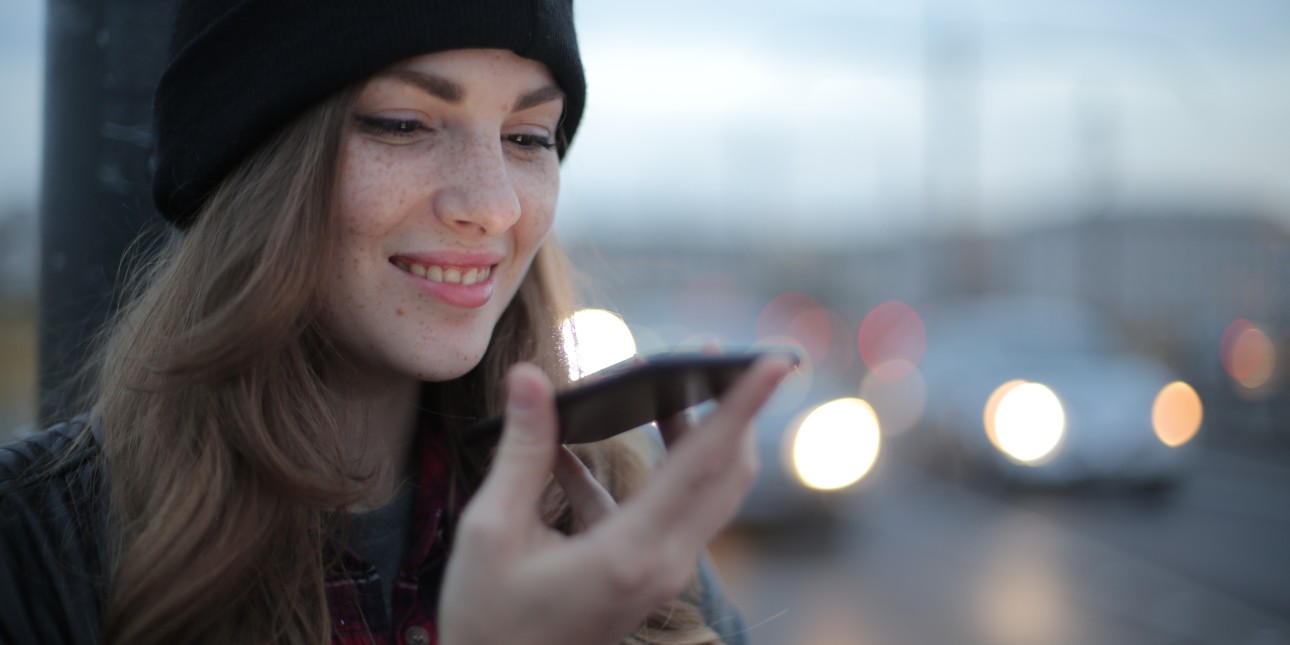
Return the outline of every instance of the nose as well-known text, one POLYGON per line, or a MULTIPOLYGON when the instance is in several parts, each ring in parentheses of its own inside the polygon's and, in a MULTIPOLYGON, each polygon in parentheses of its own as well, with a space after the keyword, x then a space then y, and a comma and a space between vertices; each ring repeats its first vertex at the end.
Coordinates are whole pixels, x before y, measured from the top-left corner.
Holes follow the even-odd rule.
POLYGON ((493 236, 508 230, 519 219, 521 207, 499 139, 477 137, 471 141, 462 143, 449 158, 447 166, 437 169, 442 173, 438 179, 442 183, 434 201, 434 212, 447 227, 465 236, 493 236))

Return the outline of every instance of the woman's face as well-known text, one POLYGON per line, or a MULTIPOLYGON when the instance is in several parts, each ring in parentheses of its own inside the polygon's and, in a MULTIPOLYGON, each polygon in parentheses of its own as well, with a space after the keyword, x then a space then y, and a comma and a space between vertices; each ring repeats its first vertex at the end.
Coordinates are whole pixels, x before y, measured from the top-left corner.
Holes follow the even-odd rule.
POLYGON ((375 385, 395 376, 434 381, 459 377, 480 361, 497 321, 513 297, 552 225, 559 184, 555 135, 563 105, 563 97, 544 65, 503 50, 460 50, 422 56, 404 62, 370 79, 362 88, 342 136, 336 203, 340 239, 338 257, 325 284, 325 316, 329 330, 375 385))

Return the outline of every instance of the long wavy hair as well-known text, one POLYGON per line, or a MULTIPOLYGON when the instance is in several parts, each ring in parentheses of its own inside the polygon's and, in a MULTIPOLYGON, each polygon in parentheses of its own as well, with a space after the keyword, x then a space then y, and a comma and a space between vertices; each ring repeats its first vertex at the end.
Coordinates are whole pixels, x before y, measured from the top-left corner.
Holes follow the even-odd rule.
MULTIPOLYGON (((343 438, 346 414, 329 394, 328 369, 334 369, 336 350, 320 322, 322 267, 334 256, 336 235, 332 201, 341 136, 357 90, 349 89, 315 106, 284 128, 246 159, 207 200, 191 229, 174 239, 136 276, 134 294, 117 319, 100 355, 91 417, 101 432, 109 483, 111 535, 108 541, 109 581, 101 634, 106 643, 282 643, 318 645, 332 638, 324 585, 330 542, 346 519, 345 509, 365 498, 369 473, 355 472, 343 438)), ((501 317, 482 362, 459 380, 425 384, 422 398, 437 431, 451 438, 454 478, 466 498, 483 477, 490 455, 459 444, 455 430, 470 420, 495 414, 503 407, 502 375, 517 361, 535 361, 559 384, 567 379, 556 327, 571 306, 565 258, 550 240, 540 250, 515 299, 501 317)), ((577 453, 616 498, 624 498, 643 481, 649 466, 641 448, 622 438, 580 448, 577 453)), ((689 600, 679 599, 653 613, 626 643, 714 643, 717 639, 689 600)), ((578 530, 567 499, 553 483, 543 496, 542 513, 548 523, 567 532, 578 530)))

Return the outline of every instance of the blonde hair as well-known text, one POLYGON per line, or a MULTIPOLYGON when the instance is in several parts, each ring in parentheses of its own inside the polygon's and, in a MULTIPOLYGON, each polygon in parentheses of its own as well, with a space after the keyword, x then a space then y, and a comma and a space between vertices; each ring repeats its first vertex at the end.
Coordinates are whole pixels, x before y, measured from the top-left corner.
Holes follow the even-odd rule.
MULTIPOLYGON (((367 474, 354 472, 343 448, 344 412, 336 408, 326 386, 333 346, 320 324, 320 265, 335 254, 331 199, 341 134, 356 94, 352 88, 315 106, 280 131, 236 169, 208 199, 190 231, 174 240, 136 279, 142 287, 119 318, 101 354, 91 417, 102 432, 110 495, 109 590, 101 634, 106 643, 284 643, 318 645, 332 638, 323 579, 331 565, 329 541, 345 518, 344 509, 363 498, 367 474)), ((571 305, 564 257, 551 240, 542 247, 519 292, 498 323, 484 358, 470 373, 453 381, 425 385, 424 399, 444 436, 455 437, 459 425, 501 410, 503 373, 517 361, 535 361, 557 381, 566 373, 555 328, 571 305)), ((621 439, 579 448, 577 452, 615 497, 622 499, 641 483, 649 467, 640 451, 621 439)), ((678 600, 654 613, 627 643, 716 643, 691 602, 678 600)), ((453 441, 455 479, 467 494, 481 479, 489 456, 453 441)), ((576 529, 567 500, 553 484, 543 497, 542 511, 549 524, 570 532, 576 529)))

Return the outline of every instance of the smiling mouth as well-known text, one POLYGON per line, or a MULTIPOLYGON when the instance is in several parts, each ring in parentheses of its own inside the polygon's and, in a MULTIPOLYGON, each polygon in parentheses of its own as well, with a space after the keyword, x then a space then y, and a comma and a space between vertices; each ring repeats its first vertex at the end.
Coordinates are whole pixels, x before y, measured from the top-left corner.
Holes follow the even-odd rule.
POLYGON ((436 283, 442 283, 469 286, 487 281, 491 274, 494 265, 474 267, 467 267, 432 265, 424 265, 401 260, 397 260, 392 262, 401 270, 436 283))

